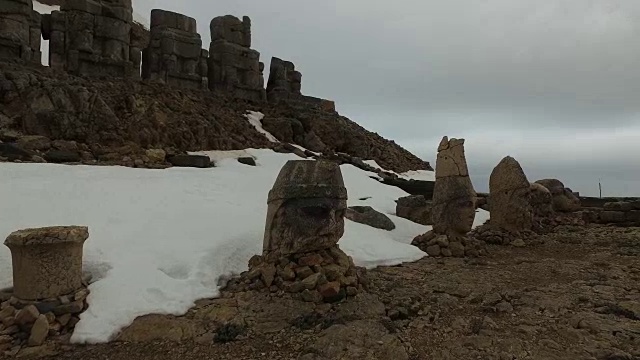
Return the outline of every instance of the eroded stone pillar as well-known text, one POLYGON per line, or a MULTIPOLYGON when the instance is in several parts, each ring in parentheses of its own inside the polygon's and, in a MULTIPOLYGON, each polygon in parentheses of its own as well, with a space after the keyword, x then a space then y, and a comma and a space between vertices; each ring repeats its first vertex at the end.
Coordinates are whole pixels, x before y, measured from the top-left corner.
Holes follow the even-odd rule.
POLYGON ((69 226, 65 227, 50 227, 22 230, 14 232, 8 236, 4 244, 11 250, 12 255, 14 296, 23 300, 38 300, 52 298, 71 293, 82 287, 82 269, 83 245, 89 235, 87 227, 69 226))
POLYGON ((483 255, 485 251, 484 244, 468 237, 468 233, 472 230, 476 209, 475 203, 477 196, 470 179, 464 149, 464 139, 450 139, 445 136, 439 145, 436 166, 436 181, 434 187, 433 205, 431 213, 431 219, 433 223, 433 230, 424 235, 418 236, 413 240, 412 244, 420 248, 431 256, 448 256, 458 257, 483 255))
POLYGON ((235 97, 255 101, 266 101, 263 72, 264 64, 259 61, 261 53, 251 48, 251 19, 245 15, 242 20, 230 15, 213 18, 210 24, 211 40, 208 65, 209 78, 209 89, 226 92, 235 97))
POLYGON ((143 53, 142 77, 146 79, 157 80, 180 87, 198 89, 202 87, 204 77, 208 75, 201 65, 201 59, 205 54, 202 50, 202 40, 197 31, 196 19, 180 14, 155 8, 151 13, 151 38, 149 46, 143 53))

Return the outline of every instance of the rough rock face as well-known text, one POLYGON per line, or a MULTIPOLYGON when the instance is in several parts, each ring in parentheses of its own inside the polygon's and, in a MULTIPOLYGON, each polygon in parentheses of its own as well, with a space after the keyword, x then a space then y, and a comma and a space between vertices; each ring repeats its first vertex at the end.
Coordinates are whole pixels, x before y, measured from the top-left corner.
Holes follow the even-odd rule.
POLYGON ((377 211, 369 206, 353 206, 348 208, 347 209, 345 215, 346 218, 350 220, 377 228, 390 231, 395 229, 396 226, 390 218, 384 214, 377 211))
POLYGON ((491 174, 489 183, 490 191, 490 208, 491 216, 490 223, 492 227, 503 230, 510 233, 518 233, 522 231, 531 230, 532 226, 532 210, 530 202, 530 184, 525 174, 520 165, 514 158, 507 156, 495 167, 491 174))
POLYGON ((272 257, 276 259, 284 255, 314 251, 326 249, 336 245, 344 233, 344 215, 346 208, 347 193, 340 169, 336 163, 325 161, 288 161, 281 170, 268 197, 268 209, 263 248, 263 255, 268 258, 272 257))
POLYGON ((33 10, 33 5, 31 0, 0 0, 0 59, 17 60, 25 62, 31 62, 39 64, 41 59, 40 44, 41 46, 41 16, 37 12, 33 10))
POLYGON ((431 216, 432 206, 432 201, 427 201, 423 195, 410 195, 412 196, 403 197, 396 200, 396 216, 404 218, 423 225, 431 225, 433 224, 431 216))
MULTIPOLYGON (((45 136, 53 141, 75 142, 79 152, 93 159, 128 162, 137 157, 124 147, 139 147, 143 156, 145 149, 162 149, 169 153, 173 151, 228 150, 250 148, 268 148, 274 146, 245 119, 247 104, 212 92, 170 88, 159 84, 118 79, 85 79, 43 68, 28 67, 0 62, 0 141, 13 142, 25 135, 45 136)), ((294 142, 304 146, 304 138, 312 138, 323 142, 327 155, 338 150, 362 159, 373 159, 384 168, 398 172, 429 168, 429 164, 394 143, 366 130, 347 118, 334 113, 321 112, 311 107, 292 107, 287 104, 264 104, 253 104, 248 109, 265 113, 264 127, 273 119, 286 118, 296 120, 297 126, 286 125, 269 131, 281 141, 288 130, 294 142), (313 137, 306 136, 313 132, 313 137)), ((21 152, 23 156, 31 157, 13 146, 11 152, 21 152)), ((5 143, 1 147, 12 147, 5 143)))
POLYGON ((560 212, 572 212, 580 210, 581 206, 580 199, 568 188, 559 180, 555 179, 542 179, 535 182, 547 188, 550 192, 553 198, 553 210, 560 212))
POLYGON ((50 41, 50 67, 57 69, 61 69, 73 74, 91 76, 101 76, 121 78, 139 78, 141 57, 141 48, 131 47, 131 32, 133 13, 131 0, 99 0, 97 1, 69 1, 62 4, 60 10, 43 16, 43 38, 50 41))
POLYGON ((255 50, 251 49, 251 19, 245 15, 242 20, 230 15, 213 18, 210 24, 211 38, 208 67, 209 75, 209 89, 214 90, 221 90, 240 98, 255 101, 266 101, 266 96, 263 73, 264 64, 259 61, 260 53, 255 50))
POLYGON ((434 189, 433 206, 431 213, 431 219, 433 223, 433 230, 414 239, 412 244, 418 247, 432 256, 450 256, 459 257, 484 255, 484 247, 482 242, 468 237, 467 234, 472 230, 476 209, 475 205, 476 193, 469 177, 464 150, 464 139, 449 139, 445 135, 438 148, 438 154, 436 162, 436 180, 434 189))
POLYGON ((164 10, 154 9, 151 13, 151 37, 149 47, 143 51, 142 66, 142 75, 143 79, 159 80, 165 83, 177 86, 198 89, 208 87, 208 71, 206 67, 206 58, 202 62, 205 66, 201 67, 202 48, 202 41, 200 36, 197 32, 196 20, 184 15, 164 10))
POLYGON ((283 60, 272 56, 269 76, 266 90, 269 101, 275 101, 282 98, 286 99, 291 94, 301 95, 301 88, 302 74, 298 71, 295 70, 295 66, 292 62, 283 60))

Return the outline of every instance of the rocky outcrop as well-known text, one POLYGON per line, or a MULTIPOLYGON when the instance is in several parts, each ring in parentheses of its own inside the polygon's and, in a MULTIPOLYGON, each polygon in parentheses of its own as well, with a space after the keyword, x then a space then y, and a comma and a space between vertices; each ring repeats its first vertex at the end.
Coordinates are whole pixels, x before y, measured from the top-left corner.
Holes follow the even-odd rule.
MULTIPOLYGON (((9 144, 26 135, 46 136, 53 144, 59 140, 76 143, 77 150, 84 161, 115 162, 129 166, 148 166, 158 166, 144 157, 146 149, 161 149, 167 152, 211 150, 234 150, 248 148, 267 148, 275 146, 244 119, 247 108, 265 113, 265 123, 286 113, 299 122, 294 139, 302 141, 311 131, 325 146, 327 155, 342 149, 352 157, 374 160, 384 168, 398 172, 428 168, 429 164, 394 143, 368 131, 346 118, 334 113, 321 112, 311 107, 294 109, 286 104, 250 105, 212 92, 184 89, 177 91, 159 84, 112 79, 107 80, 85 79, 43 68, 27 67, 15 64, 0 63, 0 137, 2 152, 29 162, 32 155, 39 155, 9 144)), ((285 130, 272 134, 280 139, 285 130)))
POLYGON ((572 212, 580 210, 581 206, 580 199, 558 179, 545 179, 536 181, 536 182, 549 190, 552 196, 553 210, 560 212, 572 212))

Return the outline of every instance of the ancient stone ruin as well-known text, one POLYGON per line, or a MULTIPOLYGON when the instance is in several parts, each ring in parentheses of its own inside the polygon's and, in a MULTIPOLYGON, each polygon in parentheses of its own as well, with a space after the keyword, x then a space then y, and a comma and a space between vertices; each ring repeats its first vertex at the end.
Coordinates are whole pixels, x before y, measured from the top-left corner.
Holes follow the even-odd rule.
POLYGON ((86 1, 64 1, 59 10, 43 16, 43 38, 50 41, 50 67, 57 69, 61 69, 75 75, 94 76, 104 76, 120 78, 140 78, 141 49, 131 46, 132 0, 88 0, 86 1))
POLYGON ((15 60, 40 64, 41 60, 41 15, 37 12, 33 10, 32 0, 0 0, 0 59, 15 60))
POLYGON ((298 104, 311 105, 325 111, 335 111, 335 104, 333 101, 302 95, 301 90, 302 74, 298 71, 296 71, 295 66, 292 62, 283 60, 276 57, 272 57, 271 61, 269 77, 266 90, 268 101, 273 103, 282 102, 286 102, 292 104, 298 104))
MULTIPOLYGON (((53 227, 16 231, 7 237, 5 244, 11 250, 13 270, 13 289, 0 290, 0 296, 5 300, 0 308, 0 323, 3 329, 0 335, 11 337, 12 341, 8 342, 9 346, 39 346, 50 336, 63 335, 72 332, 79 319, 78 315, 88 308, 86 299, 89 294, 86 281, 82 275, 82 263, 83 245, 89 235, 87 227, 68 226, 70 227, 53 227)), ((4 344, 0 343, 0 350, 7 350, 1 348, 4 344)))
POLYGON ((264 88, 264 78, 263 74, 264 64, 259 61, 261 55, 258 51, 251 49, 251 19, 245 15, 242 20, 230 15, 216 17, 210 22, 211 40, 208 65, 209 76, 209 89, 223 91, 243 99, 255 101, 266 101, 266 92, 264 88))
POLYGON ((449 139, 445 136, 439 145, 436 163, 436 178, 431 215, 431 219, 433 223, 433 230, 414 239, 412 244, 427 252, 431 256, 449 256, 458 257, 483 255, 485 252, 484 243, 470 238, 466 235, 471 231, 474 223, 476 207, 475 206, 476 194, 469 176, 464 150, 464 139, 449 139))
POLYGON ((489 243, 522 245, 524 240, 535 235, 532 231, 533 223, 533 212, 530 200, 531 196, 531 185, 520 165, 513 157, 507 156, 494 168, 491 174, 489 184, 490 192, 489 205, 491 216, 489 224, 476 229, 474 236, 489 243))
POLYGON ((227 287, 229 290, 262 289, 272 292, 289 292, 306 301, 317 303, 339 301, 348 296, 354 296, 365 289, 364 269, 356 269, 352 259, 339 248, 338 241, 343 236, 347 194, 340 169, 336 163, 328 161, 300 161, 288 161, 281 170, 273 187, 268 196, 268 207, 263 246, 263 256, 254 256, 249 263, 249 270, 238 279, 230 281, 227 287))
POLYGON ((155 9, 151 12, 150 46, 143 51, 142 62, 142 79, 157 80, 179 87, 198 89, 208 89, 208 73, 206 57, 208 53, 202 51, 202 41, 200 36, 197 32, 196 20, 181 14, 163 10, 155 9))

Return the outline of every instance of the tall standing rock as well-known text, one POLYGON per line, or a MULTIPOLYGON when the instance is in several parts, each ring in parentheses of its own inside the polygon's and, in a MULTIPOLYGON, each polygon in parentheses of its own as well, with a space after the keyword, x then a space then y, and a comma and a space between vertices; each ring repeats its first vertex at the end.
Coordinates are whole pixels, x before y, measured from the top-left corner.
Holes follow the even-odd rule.
POLYGON ((439 145, 436 166, 436 178, 431 215, 431 219, 433 223, 433 231, 415 238, 412 243, 425 251, 432 256, 448 256, 461 257, 466 255, 477 256, 484 252, 483 245, 479 242, 470 240, 467 235, 472 230, 475 217, 475 203, 477 195, 470 179, 464 151, 464 139, 449 139, 445 136, 439 145))
POLYGON ((494 168, 491 174, 489 183, 490 193, 490 208, 491 216, 490 223, 493 227, 510 233, 517 234, 523 231, 532 230, 532 208, 530 202, 530 183, 520 165, 513 157, 507 156, 494 168))

